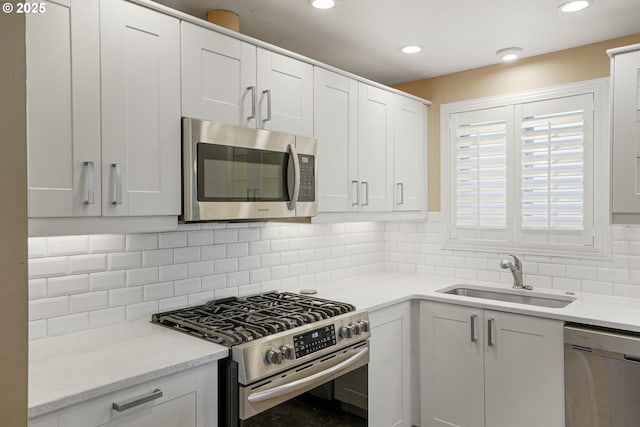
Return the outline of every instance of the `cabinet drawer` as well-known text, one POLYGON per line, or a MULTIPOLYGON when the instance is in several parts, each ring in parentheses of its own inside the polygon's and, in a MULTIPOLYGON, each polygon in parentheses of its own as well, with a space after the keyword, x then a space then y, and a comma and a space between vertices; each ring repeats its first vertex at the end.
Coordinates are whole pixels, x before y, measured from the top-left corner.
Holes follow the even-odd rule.
POLYGON ((196 371, 191 371, 157 379, 97 398, 74 406, 59 413, 59 425, 67 427, 114 426, 195 426, 196 378, 196 371), (112 408, 114 401, 119 403, 148 396, 156 389, 162 390, 162 396, 119 412, 112 408))

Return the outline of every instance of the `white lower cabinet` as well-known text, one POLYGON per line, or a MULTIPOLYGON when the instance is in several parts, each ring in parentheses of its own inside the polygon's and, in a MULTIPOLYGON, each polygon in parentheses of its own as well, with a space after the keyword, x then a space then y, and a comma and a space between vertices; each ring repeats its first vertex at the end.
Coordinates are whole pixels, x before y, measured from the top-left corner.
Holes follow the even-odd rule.
POLYGON ((406 302, 391 307, 371 312, 369 315, 371 328, 370 355, 370 362, 368 368, 368 425, 374 427, 411 426, 412 383, 411 331, 412 327, 411 308, 411 302, 406 302))
POLYGON ((559 321, 434 302, 420 302, 420 317, 421 427, 428 427, 541 427, 564 427, 563 323, 559 321))
POLYGON ((157 379, 62 409, 54 413, 29 420, 29 427, 215 427, 217 423, 217 362, 157 379), (117 411, 113 408, 114 402, 121 405, 133 401, 140 401, 128 409, 117 411))

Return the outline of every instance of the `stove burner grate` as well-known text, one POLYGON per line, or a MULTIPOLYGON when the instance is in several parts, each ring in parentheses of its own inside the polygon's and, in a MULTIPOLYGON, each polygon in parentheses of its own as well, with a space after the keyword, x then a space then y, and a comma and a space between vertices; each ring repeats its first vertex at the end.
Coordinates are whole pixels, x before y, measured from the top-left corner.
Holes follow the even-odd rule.
POLYGON ((152 321, 229 347, 318 321, 356 310, 354 305, 286 292, 269 292, 241 298, 235 297, 209 301, 203 305, 154 314, 152 321))

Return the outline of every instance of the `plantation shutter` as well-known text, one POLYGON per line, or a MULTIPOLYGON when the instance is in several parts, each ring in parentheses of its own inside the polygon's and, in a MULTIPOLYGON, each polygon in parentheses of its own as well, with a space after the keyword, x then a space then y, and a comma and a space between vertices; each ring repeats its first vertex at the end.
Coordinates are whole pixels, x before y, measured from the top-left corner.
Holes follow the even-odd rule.
POLYGON ((519 214, 516 220, 516 240, 531 241, 564 242, 593 244, 592 191, 592 173, 593 115, 593 95, 587 94, 516 105, 516 141, 519 151, 518 181, 521 185, 517 195, 519 214))
POLYGON ((453 138, 455 155, 451 157, 453 161, 451 167, 452 175, 450 181, 453 185, 451 208, 454 213, 453 218, 454 235, 459 238, 470 239, 504 239, 508 226, 507 203, 507 142, 510 131, 506 108, 501 107, 454 114, 451 137, 453 138))

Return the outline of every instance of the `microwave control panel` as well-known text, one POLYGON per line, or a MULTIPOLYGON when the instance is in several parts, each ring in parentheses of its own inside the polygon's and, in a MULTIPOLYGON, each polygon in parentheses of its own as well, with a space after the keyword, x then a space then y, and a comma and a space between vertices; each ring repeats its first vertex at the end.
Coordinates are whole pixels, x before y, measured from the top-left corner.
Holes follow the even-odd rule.
POLYGON ((315 160, 314 156, 310 155, 298 154, 300 169, 300 185, 298 201, 303 202, 315 202, 315 160))

